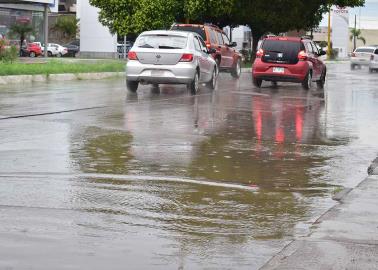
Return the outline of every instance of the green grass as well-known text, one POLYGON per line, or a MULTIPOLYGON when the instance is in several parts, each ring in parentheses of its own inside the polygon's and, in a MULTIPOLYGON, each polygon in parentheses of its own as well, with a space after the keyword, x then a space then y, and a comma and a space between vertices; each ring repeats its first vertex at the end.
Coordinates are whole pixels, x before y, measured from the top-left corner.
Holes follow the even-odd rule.
POLYGON ((10 64, 11 63, 0 63, 0 76, 13 75, 41 75, 71 73, 85 73, 108 72, 123 72, 125 69, 125 62, 116 60, 90 60, 92 61, 84 60, 51 60, 44 62, 43 60, 38 63, 23 63, 19 62, 10 64))

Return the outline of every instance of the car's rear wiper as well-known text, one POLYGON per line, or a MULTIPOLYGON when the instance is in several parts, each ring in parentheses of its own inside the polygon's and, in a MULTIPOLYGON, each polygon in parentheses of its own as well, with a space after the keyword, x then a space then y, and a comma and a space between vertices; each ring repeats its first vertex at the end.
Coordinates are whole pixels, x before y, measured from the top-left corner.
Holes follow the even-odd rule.
POLYGON ((145 44, 137 47, 142 48, 153 48, 155 47, 149 44, 145 44))
POLYGON ((181 49, 179 47, 167 46, 159 46, 159 49, 181 49))

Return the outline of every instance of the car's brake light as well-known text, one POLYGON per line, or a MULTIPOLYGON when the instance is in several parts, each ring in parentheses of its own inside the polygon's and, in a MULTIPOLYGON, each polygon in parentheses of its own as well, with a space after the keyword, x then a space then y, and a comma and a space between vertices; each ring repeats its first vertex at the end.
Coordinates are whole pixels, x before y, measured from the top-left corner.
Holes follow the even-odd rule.
POLYGON ((308 54, 304 51, 300 51, 298 54, 298 58, 299 60, 304 61, 308 59, 308 54))
POLYGON ((211 48, 211 44, 210 43, 206 43, 206 47, 209 48, 211 48))
POLYGON ((128 60, 138 60, 138 58, 136 52, 132 51, 129 51, 128 54, 128 60))
POLYGON ((263 49, 259 49, 256 54, 257 59, 258 58, 261 58, 264 54, 264 53, 263 49))
POLYGON ((180 62, 192 62, 193 60, 193 54, 185 54, 187 53, 183 54, 180 60, 180 62))

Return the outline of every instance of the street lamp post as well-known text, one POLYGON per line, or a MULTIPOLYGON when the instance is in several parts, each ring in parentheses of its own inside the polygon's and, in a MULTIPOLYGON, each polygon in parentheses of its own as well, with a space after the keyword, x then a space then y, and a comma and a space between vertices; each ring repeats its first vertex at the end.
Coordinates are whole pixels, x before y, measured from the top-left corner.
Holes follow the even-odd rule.
POLYGON ((47 51, 48 45, 48 7, 49 9, 48 4, 45 4, 44 7, 44 57, 48 58, 48 49, 47 51))
POLYGON ((331 5, 329 5, 328 20, 328 41, 327 56, 329 60, 331 57, 331 5))

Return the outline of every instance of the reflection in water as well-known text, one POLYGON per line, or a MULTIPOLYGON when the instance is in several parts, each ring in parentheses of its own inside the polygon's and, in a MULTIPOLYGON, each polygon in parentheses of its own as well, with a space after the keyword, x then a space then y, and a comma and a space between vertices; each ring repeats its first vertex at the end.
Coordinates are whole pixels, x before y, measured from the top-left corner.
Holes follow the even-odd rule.
POLYGON ((130 103, 125 107, 124 124, 125 131, 103 130, 89 128, 85 133, 85 142, 78 149, 72 149, 72 155, 82 172, 108 175, 86 178, 87 187, 81 189, 75 202, 80 208, 93 212, 112 214, 116 226, 129 225, 166 231, 176 237, 182 249, 198 249, 218 246, 220 236, 224 246, 247 245, 250 241, 261 240, 283 239, 296 233, 296 225, 301 222, 305 223, 329 205, 328 199, 320 202, 319 197, 328 197, 329 186, 312 178, 310 168, 323 163, 326 158, 313 155, 316 147, 310 144, 322 144, 322 129, 318 119, 324 104, 321 100, 310 95, 290 97, 276 93, 271 95, 223 93, 214 93, 201 96, 174 99, 174 106, 170 100, 150 102, 130 103), (175 182, 148 178, 155 175, 162 175, 238 184, 251 186, 251 190, 238 189, 179 181, 175 182), (125 174, 139 176, 137 182, 121 178, 125 174), (315 210, 313 206, 315 200, 318 204, 315 210))

